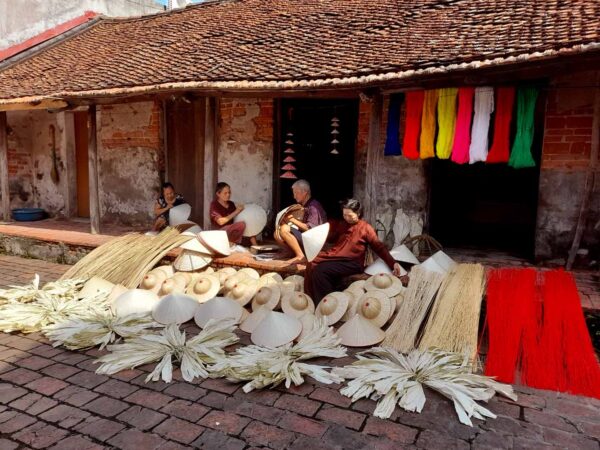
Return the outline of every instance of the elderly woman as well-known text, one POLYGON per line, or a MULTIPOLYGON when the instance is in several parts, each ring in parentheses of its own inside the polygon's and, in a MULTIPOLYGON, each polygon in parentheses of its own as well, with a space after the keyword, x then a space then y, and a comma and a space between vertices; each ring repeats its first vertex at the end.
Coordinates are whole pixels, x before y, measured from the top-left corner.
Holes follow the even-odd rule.
POLYGON ((168 225, 169 221, 169 210, 173 207, 185 203, 184 199, 181 195, 177 194, 172 183, 168 182, 162 183, 161 191, 161 195, 157 200, 154 207, 155 222, 153 226, 153 231, 160 231, 168 225))
POLYGON ((362 207, 359 201, 355 199, 349 199, 341 203, 344 221, 339 231, 339 237, 336 243, 330 250, 319 253, 315 259, 307 265, 304 284, 305 290, 317 304, 325 296, 334 290, 339 280, 347 276, 364 272, 364 263, 367 246, 371 247, 376 254, 383 259, 396 276, 401 276, 401 267, 393 258, 383 243, 379 240, 375 231, 369 223, 361 219, 362 207))
MULTIPOLYGON (((218 182, 215 191, 215 199, 210 206, 210 219, 214 229, 226 230, 230 243, 235 244, 240 244, 242 240, 243 234, 246 227, 246 223, 242 221, 234 223, 233 220, 244 208, 244 204, 236 204, 230 200, 231 196, 231 188, 226 182, 218 182)), ((252 245, 257 245, 256 237, 252 236, 250 239, 252 245)))

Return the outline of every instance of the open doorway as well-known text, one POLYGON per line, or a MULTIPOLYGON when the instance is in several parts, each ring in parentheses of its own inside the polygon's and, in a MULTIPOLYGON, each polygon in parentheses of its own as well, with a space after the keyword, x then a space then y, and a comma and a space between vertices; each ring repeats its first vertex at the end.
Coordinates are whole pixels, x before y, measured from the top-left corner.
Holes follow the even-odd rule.
MULTIPOLYGON (((329 217, 341 218, 339 201, 353 195, 354 158, 358 119, 358 101, 342 99, 292 99, 281 101, 281 121, 279 149, 278 157, 274 158, 276 164, 275 173, 281 176, 285 171, 281 169, 287 163, 283 160, 290 155, 295 160, 289 162, 295 169, 291 171, 298 179, 306 179, 311 185, 313 195, 324 207, 329 217), (292 149, 294 153, 284 153, 288 149, 292 149)), ((276 198, 274 204, 281 208, 294 203, 291 186, 297 180, 277 177, 279 185, 275 192, 279 192, 279 199, 276 198)))
POLYGON ((86 110, 85 112, 74 112, 74 119, 75 148, 76 170, 76 186, 77 208, 77 217, 84 218, 90 218, 89 195, 89 173, 88 150, 88 114, 86 110))

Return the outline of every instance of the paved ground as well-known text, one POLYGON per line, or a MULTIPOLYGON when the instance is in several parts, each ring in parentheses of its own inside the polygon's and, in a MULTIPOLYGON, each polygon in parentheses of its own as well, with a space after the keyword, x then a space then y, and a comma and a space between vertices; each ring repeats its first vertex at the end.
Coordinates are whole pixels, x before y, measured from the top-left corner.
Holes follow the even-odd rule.
MULTIPOLYGON (((390 421, 372 418, 373 402, 363 400, 352 405, 332 387, 310 381, 295 389, 280 389, 244 394, 238 385, 219 380, 208 380, 193 384, 182 382, 144 384, 144 379, 149 368, 122 372, 111 377, 95 375, 93 363, 98 351, 74 352, 52 348, 40 334, 0 334, 0 450, 24 448, 84 449, 109 448, 140 449, 214 448, 225 449, 275 448, 312 449, 346 448, 393 449, 405 448, 464 449, 528 448, 600 449, 600 401, 526 388, 518 388, 519 401, 493 399, 488 407, 500 417, 472 428, 459 424, 450 403, 430 392, 422 415, 396 411, 390 421)), ((54 280, 68 267, 34 260, 0 256, 0 286, 28 282, 36 271, 46 280, 54 280)), ((335 362, 343 365, 351 360, 346 358, 335 362)))

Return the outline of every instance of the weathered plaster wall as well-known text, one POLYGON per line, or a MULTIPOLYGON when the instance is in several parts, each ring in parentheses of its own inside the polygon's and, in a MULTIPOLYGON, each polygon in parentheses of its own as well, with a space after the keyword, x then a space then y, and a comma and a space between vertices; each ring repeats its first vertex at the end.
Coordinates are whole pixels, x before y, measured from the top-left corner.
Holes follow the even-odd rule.
POLYGON ((257 203, 268 211, 272 208, 273 135, 273 101, 269 99, 225 99, 221 101, 220 113, 218 163, 218 180, 226 182, 232 187, 232 201, 246 203, 257 203))
POLYGON ((145 102, 108 105, 99 108, 97 120, 98 130, 99 184, 102 222, 117 222, 129 225, 139 225, 150 224, 152 220, 152 210, 160 185, 158 162, 162 146, 160 134, 161 103, 145 102))
MULTIPOLYGON (((593 72, 570 73, 570 74, 552 79, 546 107, 545 128, 539 190, 536 241, 536 260, 555 259, 566 259, 574 237, 587 174, 590 164, 594 94, 588 86, 597 84, 598 74, 593 72), (572 86, 584 86, 578 89, 572 86)), ((600 258, 600 175, 596 172, 596 179, 581 248, 589 250, 592 258, 600 258)))
POLYGON ((31 154, 32 136, 31 130, 32 122, 32 118, 30 113, 21 111, 16 111, 7 113, 8 131, 8 154, 9 176, 10 200, 11 208, 30 207, 34 205, 33 190, 33 178, 31 154))

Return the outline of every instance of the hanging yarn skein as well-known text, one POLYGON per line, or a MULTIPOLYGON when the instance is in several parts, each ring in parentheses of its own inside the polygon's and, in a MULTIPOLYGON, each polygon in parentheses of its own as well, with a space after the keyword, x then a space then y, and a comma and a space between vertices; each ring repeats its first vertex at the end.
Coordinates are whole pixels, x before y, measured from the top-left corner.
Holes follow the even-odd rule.
POLYGON ((434 149, 434 141, 436 129, 436 109, 439 93, 437 89, 425 91, 421 125, 420 148, 420 158, 423 159, 431 158, 435 156, 434 149))
POLYGON ((496 104, 496 112, 494 122, 494 129, 493 142, 488 154, 486 161, 488 163, 505 163, 509 161, 510 151, 510 126, 513 112, 515 93, 515 87, 501 87, 497 89, 496 104))
POLYGON ((436 145, 436 153, 438 158, 443 159, 448 159, 451 153, 456 123, 456 101, 458 90, 457 88, 444 88, 439 90, 438 109, 438 133, 436 145))
POLYGON ((531 148, 533 140, 534 128, 534 113, 538 94, 538 90, 534 88, 519 88, 517 94, 517 132, 509 160, 508 165, 514 168, 520 168, 535 167, 535 162, 531 153, 531 148))
POLYGON ((402 94, 395 94, 390 97, 388 110, 387 133, 384 151, 384 156, 400 155, 401 151, 399 137, 400 109, 402 101, 402 94))
POLYGON ((471 142, 469 150, 470 164, 481 161, 485 161, 487 157, 488 147, 488 136, 490 121, 490 116, 494 109, 494 92, 492 87, 478 87, 475 91, 475 96, 474 105, 475 115, 473 121, 471 137, 471 142))
POLYGON ((451 160, 456 163, 461 164, 469 163, 469 150, 471 139, 471 122, 473 111, 473 101, 475 88, 469 87, 464 87, 459 89, 458 94, 458 108, 456 126, 453 143, 452 150, 451 160))
POLYGON ((425 91, 420 90, 418 91, 414 91, 406 92, 405 97, 405 105, 406 111, 405 128, 402 149, 404 156, 409 159, 419 159, 419 138, 421 129, 421 125, 423 106, 425 91))

